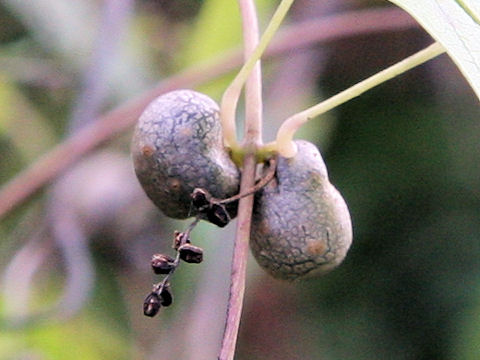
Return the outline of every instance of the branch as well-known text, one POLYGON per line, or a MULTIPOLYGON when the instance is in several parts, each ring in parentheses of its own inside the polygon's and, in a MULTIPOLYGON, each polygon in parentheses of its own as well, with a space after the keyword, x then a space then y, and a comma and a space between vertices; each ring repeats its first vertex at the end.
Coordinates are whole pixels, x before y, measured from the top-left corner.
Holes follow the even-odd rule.
MULTIPOLYGON (((251 224, 251 220, 254 198, 252 194, 240 199, 236 232, 231 269, 231 283, 227 311, 227 316, 221 349, 219 355, 219 360, 233 360, 234 356, 243 304, 251 224)), ((246 152, 243 162, 240 189, 241 194, 255 185, 256 158, 255 154, 257 146, 261 144, 262 110, 261 83, 261 71, 260 62, 257 57, 254 62, 254 66, 247 80, 245 92, 246 105, 244 148, 246 152)), ((257 47, 259 34, 256 10, 253 0, 239 0, 242 17, 244 40, 244 55, 246 63, 257 47)))
MULTIPOLYGON (((171 90, 186 87, 194 87, 218 77, 231 71, 240 66, 243 61, 242 54, 238 49, 207 63, 196 65, 159 83, 157 87, 113 110, 101 117, 95 122, 87 126, 55 147, 3 186, 0 192, 0 218, 18 206, 48 183, 54 179, 83 156, 111 138, 128 129, 134 124, 145 107, 156 97, 171 90)), ((416 22, 403 11, 396 8, 386 8, 348 12, 291 26, 280 33, 265 53, 266 56, 277 56, 297 48, 309 46, 315 43, 324 42, 356 35, 385 31, 402 30, 418 26, 416 22)))

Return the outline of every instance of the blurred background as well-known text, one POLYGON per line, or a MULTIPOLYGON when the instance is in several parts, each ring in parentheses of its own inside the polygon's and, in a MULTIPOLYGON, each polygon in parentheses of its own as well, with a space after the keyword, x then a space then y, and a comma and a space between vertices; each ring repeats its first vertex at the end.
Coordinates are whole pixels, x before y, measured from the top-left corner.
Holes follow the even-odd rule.
MULTIPOLYGON (((480 355, 480 129, 478 100, 448 57, 444 55, 372 90, 308 124, 297 136, 315 142, 323 152, 332 181, 344 196, 350 208, 354 226, 354 243, 343 265, 325 277, 299 283, 284 283, 271 278, 250 258, 244 309, 236 359, 478 359, 480 355)), ((153 207, 136 182, 128 152, 133 122, 122 133, 109 136, 109 141, 84 155, 27 202, 4 216, 0 224, 0 359, 58 360, 83 359, 215 359, 224 326, 235 223, 224 229, 202 223, 192 234, 194 242, 206 250, 203 264, 183 264, 171 279, 175 302, 152 319, 143 316, 142 303, 157 278, 152 275, 149 263, 152 253, 171 253, 172 231, 184 229, 190 222, 169 220, 153 207)), ((206 64, 242 43, 237 1, 211 0, 91 0, 73 1, 47 0, 1 0, 0 7, 0 181, 3 186, 55 146, 97 120, 103 114, 128 102, 184 70, 206 64)), ((271 141, 283 119, 342 90, 430 44, 432 39, 407 16, 384 1, 354 0, 296 0, 284 27, 291 30, 299 24, 322 24, 299 36, 287 38, 287 48, 264 60, 264 141, 271 141), (301 45, 307 34, 317 40, 301 45)), ((194 78, 191 86, 219 100, 233 74, 218 77, 210 76, 200 87, 194 78)), ((264 28, 279 1, 257 0, 260 26, 264 28)))

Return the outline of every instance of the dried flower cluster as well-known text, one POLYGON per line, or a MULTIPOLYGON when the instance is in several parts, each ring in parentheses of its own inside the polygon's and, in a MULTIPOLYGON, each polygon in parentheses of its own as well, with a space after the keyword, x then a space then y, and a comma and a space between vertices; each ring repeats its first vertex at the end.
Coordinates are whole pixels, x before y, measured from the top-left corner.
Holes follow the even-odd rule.
POLYGON ((155 274, 165 275, 164 279, 160 282, 154 285, 150 294, 145 298, 143 307, 144 315, 154 317, 159 311, 162 306, 166 307, 172 304, 173 300, 169 279, 179 265, 181 261, 197 264, 203 262, 203 249, 192 244, 190 236, 193 229, 202 218, 206 218, 211 222, 221 227, 225 226, 230 222, 230 217, 224 205, 224 201, 219 201, 212 197, 205 189, 195 188, 191 196, 192 198, 192 206, 197 215, 195 219, 184 232, 174 231, 173 248, 177 253, 175 258, 165 254, 153 254, 151 261, 151 267, 155 274))

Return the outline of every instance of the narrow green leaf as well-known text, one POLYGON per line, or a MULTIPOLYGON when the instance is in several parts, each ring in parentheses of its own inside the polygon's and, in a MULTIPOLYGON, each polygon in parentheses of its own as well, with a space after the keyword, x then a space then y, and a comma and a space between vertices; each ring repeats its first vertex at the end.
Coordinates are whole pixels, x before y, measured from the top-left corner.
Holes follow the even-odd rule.
POLYGON ((443 45, 452 59, 470 84, 479 99, 480 99, 480 9, 479 0, 389 0, 406 11, 417 20, 432 37, 443 45))

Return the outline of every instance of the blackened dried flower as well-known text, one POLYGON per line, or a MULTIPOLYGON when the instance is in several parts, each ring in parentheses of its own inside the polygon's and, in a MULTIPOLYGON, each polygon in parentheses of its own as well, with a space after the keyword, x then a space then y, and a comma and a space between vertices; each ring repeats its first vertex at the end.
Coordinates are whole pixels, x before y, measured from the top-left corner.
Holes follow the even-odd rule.
POLYGON ((188 263, 198 263, 202 262, 203 258, 203 249, 200 248, 189 243, 187 243, 181 246, 180 246, 178 250, 180 254, 180 259, 188 263))
POLYGON ((230 217, 224 205, 218 204, 212 204, 212 205, 208 210, 206 213, 207 215, 208 221, 220 227, 224 227, 229 223, 230 219, 230 217))
POLYGON ((171 257, 167 255, 163 254, 155 254, 152 256, 151 265, 153 270, 155 274, 168 274, 174 269, 175 265, 175 260, 171 257))
POLYGON ((167 307, 171 305, 173 301, 173 297, 172 293, 168 284, 164 286, 163 287, 160 293, 160 297, 161 305, 165 307, 167 307))
POLYGON ((161 307, 161 300, 159 296, 154 292, 153 292, 148 295, 144 301, 143 307, 144 315, 150 317, 154 317, 159 311, 161 307))
POLYGON ((192 203, 194 207, 198 210, 202 211, 204 209, 209 207, 210 206, 211 196, 206 190, 200 188, 196 188, 193 192, 191 196, 192 196, 192 203))

